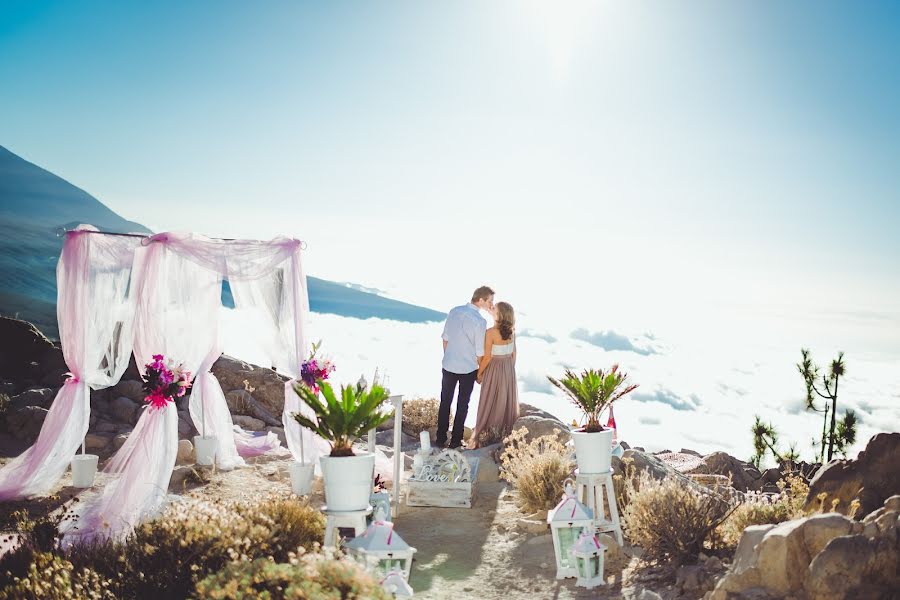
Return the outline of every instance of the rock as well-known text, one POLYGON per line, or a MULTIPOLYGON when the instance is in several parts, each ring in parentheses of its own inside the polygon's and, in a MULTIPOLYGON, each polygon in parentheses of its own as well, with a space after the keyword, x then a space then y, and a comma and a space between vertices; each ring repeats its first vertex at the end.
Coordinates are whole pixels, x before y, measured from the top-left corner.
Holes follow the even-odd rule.
POLYGON ((282 422, 278 419, 261 404, 247 391, 243 389, 233 390, 225 394, 226 402, 232 414, 244 414, 252 416, 262 421, 267 425, 272 426, 281 426, 282 422))
POLYGON ((494 460, 493 456, 497 450, 501 447, 501 443, 497 443, 486 446, 465 452, 466 456, 474 456, 479 458, 479 464, 477 478, 477 482, 494 482, 499 481, 499 467, 494 460))
POLYGON ((703 455, 698 452, 694 450, 682 448, 678 453, 692 455, 703 459, 703 455))
MULTIPOLYGON (((252 366, 242 361, 223 355, 214 364, 212 368, 213 373, 219 381, 223 390, 245 390, 251 393, 254 400, 273 418, 280 418, 284 407, 285 383, 289 379, 270 369, 252 366)), ((266 421, 260 415, 253 412, 238 411, 242 414, 248 414, 266 421)), ((266 422, 270 425, 278 424, 266 422)))
POLYGON ((42 385, 57 389, 63 385, 68 376, 69 369, 66 367, 53 369, 46 373, 40 380, 42 385))
POLYGON ((820 514, 779 524, 747 528, 739 544, 732 567, 718 583, 710 596, 712 600, 752 597, 803 597, 829 599, 848 598, 888 598, 890 591, 900 588, 900 536, 895 528, 899 511, 884 510, 882 515, 893 523, 894 527, 881 532, 836 513, 820 514))
POLYGON ((842 514, 848 514, 852 501, 856 500, 861 504, 854 517, 860 519, 882 506, 885 500, 891 496, 900 494, 900 477, 897 477, 897 466, 900 462, 900 433, 880 433, 871 438, 865 450, 860 452, 856 460, 834 460, 820 469, 810 483, 810 487, 806 502, 806 509, 811 510, 819 507, 818 495, 826 494, 825 505, 830 509, 832 501, 836 499, 838 503, 835 509, 842 514))
POLYGON ((697 486, 695 482, 665 463, 657 457, 635 449, 625 450, 621 458, 613 456, 611 460, 611 466, 615 472, 623 474, 633 469, 635 476, 645 471, 654 479, 661 480, 667 477, 674 477, 686 485, 697 486))
POLYGON ((120 380, 116 385, 111 388, 110 393, 110 397, 114 398, 123 397, 127 398, 137 405, 143 404, 146 394, 143 389, 143 384, 141 381, 129 380, 120 380))
POLYGON ((188 440, 180 440, 178 444, 178 449, 176 457, 176 465, 192 464, 194 461, 194 454, 192 442, 188 440))
POLYGON ((636 597, 635 595, 635 600, 662 600, 662 598, 659 594, 648 589, 643 589, 636 597))
POLYGON ((707 578, 706 573, 703 567, 699 565, 683 565, 676 570, 676 587, 681 593, 696 597, 698 591, 700 591, 707 578))
POLYGON ((782 473, 781 469, 777 468, 769 468, 762 474, 762 478, 765 483, 772 484, 776 484, 782 477, 782 473))
POLYGON ((34 441, 37 437, 40 431, 47 414, 49 410, 36 406, 26 406, 18 410, 8 413, 6 418, 7 422, 7 428, 16 438, 30 442, 34 441))
POLYGON ((16 381, 22 378, 23 373, 34 372, 33 365, 39 365, 43 358, 52 354, 54 349, 52 342, 32 324, 22 320, 5 317, 0 317, 0 377, 12 381, 16 381))
POLYGON ((85 446, 86 450, 104 450, 110 443, 114 436, 112 433, 88 433, 85 439, 85 446))
POLYGON ((513 431, 524 427, 528 432, 525 441, 530 441, 538 437, 549 435, 556 435, 559 440, 563 443, 568 442, 571 436, 568 427, 558 419, 539 416, 525 416, 516 420, 513 426, 513 431))
POLYGON ((535 519, 530 517, 519 518, 516 523, 516 526, 520 531, 531 534, 541 534, 547 532, 548 525, 545 518, 543 519, 535 519))
POLYGON ((179 413, 178 426, 179 439, 190 439, 194 434, 195 430, 192 422, 189 416, 181 416, 183 415, 187 415, 186 411, 185 413, 179 413))
MULTIPOLYGON (((390 428, 382 431, 377 431, 376 436, 376 444, 386 446, 393 447, 394 441, 394 429, 390 428)), ((401 432, 401 448, 404 449, 414 447, 418 450, 419 439, 401 432)))
POLYGON ((526 403, 519 403, 519 418, 531 416, 559 420, 557 417, 546 411, 537 408, 526 403))
POLYGON ((239 426, 246 430, 255 431, 260 431, 265 429, 266 425, 263 421, 249 416, 241 415, 233 415, 232 418, 234 424, 239 426))
POLYGON ((140 415, 139 409, 139 405, 127 397, 121 396, 114 399, 111 404, 111 413, 118 422, 133 425, 136 423, 140 415))
POLYGON ((755 482, 762 476, 755 467, 723 452, 715 452, 704 457, 702 463, 697 467, 686 472, 693 474, 715 474, 731 476, 731 486, 740 491, 747 491, 751 489, 758 489, 755 482))
POLYGON ((118 425, 105 421, 98 420, 97 424, 93 428, 95 432, 102 433, 116 433, 118 430, 118 425))
POLYGON ((124 445, 128 438, 128 434, 120 433, 113 438, 113 447, 117 450, 121 448, 124 445))
POLYGON ((45 409, 49 409, 55 399, 55 395, 50 388, 30 388, 10 399, 10 410, 16 410, 30 406, 37 406, 45 409))

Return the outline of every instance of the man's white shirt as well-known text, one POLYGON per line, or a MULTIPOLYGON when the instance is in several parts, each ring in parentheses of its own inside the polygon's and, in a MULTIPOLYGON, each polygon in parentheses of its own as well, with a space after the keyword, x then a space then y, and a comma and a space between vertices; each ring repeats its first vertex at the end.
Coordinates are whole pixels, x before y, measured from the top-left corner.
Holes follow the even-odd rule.
POLYGON ((484 355, 484 342, 487 325, 486 321, 481 315, 478 308, 471 303, 453 308, 449 313, 442 334, 442 339, 448 343, 443 357, 442 366, 447 371, 458 374, 467 374, 478 369, 478 358, 484 355))

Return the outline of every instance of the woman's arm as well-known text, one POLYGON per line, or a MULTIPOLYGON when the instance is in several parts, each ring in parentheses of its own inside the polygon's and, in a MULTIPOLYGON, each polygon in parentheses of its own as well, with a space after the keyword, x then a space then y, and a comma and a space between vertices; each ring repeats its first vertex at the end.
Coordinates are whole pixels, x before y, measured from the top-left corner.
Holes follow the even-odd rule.
POLYGON ((482 379, 485 368, 491 360, 491 350, 494 343, 494 336, 497 329, 493 328, 486 331, 484 354, 481 358, 476 380, 480 383, 482 379))

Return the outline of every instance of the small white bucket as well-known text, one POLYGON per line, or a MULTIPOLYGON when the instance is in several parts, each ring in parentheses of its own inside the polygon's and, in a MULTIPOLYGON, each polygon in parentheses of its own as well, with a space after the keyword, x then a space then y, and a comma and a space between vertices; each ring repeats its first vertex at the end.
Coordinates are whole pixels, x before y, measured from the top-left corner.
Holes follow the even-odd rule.
POLYGON ((289 467, 292 489, 293 493, 299 496, 307 495, 311 494, 314 473, 315 463, 302 463, 295 461, 289 467))
POLYGON ((93 484, 97 470, 98 462, 98 455, 88 454, 81 454, 75 456, 71 462, 73 487, 78 488, 90 488, 93 484))
POLYGON ((193 437, 196 460, 196 464, 203 466, 210 466, 214 465, 218 445, 216 436, 202 436, 198 435, 193 437))

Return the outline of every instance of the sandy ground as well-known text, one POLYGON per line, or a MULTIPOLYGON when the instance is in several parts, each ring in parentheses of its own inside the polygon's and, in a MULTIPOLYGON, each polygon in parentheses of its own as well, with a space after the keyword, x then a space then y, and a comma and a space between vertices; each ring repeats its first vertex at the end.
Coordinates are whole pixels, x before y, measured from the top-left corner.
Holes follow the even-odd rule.
MULTIPOLYGON (((514 490, 502 481, 486 481, 478 483, 476 500, 471 508, 402 507, 395 521, 396 531, 417 550, 410 581, 418 599, 470 598, 493 599, 520 598, 548 599, 636 597, 644 586, 653 589, 667 599, 677 596, 672 589, 673 578, 665 574, 661 577, 629 554, 633 550, 628 548, 615 559, 606 561, 607 586, 590 590, 576 587, 574 579, 556 581, 552 541, 548 530, 535 518, 529 523, 522 522, 524 516, 516 506, 514 490)), ((181 496, 208 499, 251 500, 270 493, 289 493, 288 457, 260 457, 249 461, 248 467, 228 472, 209 472, 202 478, 189 476, 180 483, 175 476, 170 491, 181 496)), ((0 523, 6 529, 12 511, 27 507, 34 514, 52 510, 77 494, 67 473, 56 492, 58 500, 36 499, 31 501, 1 504, 0 523)), ((319 479, 309 503, 317 507, 325 503, 319 479)), ((191 467, 181 467, 180 474, 189 473, 191 467)))

